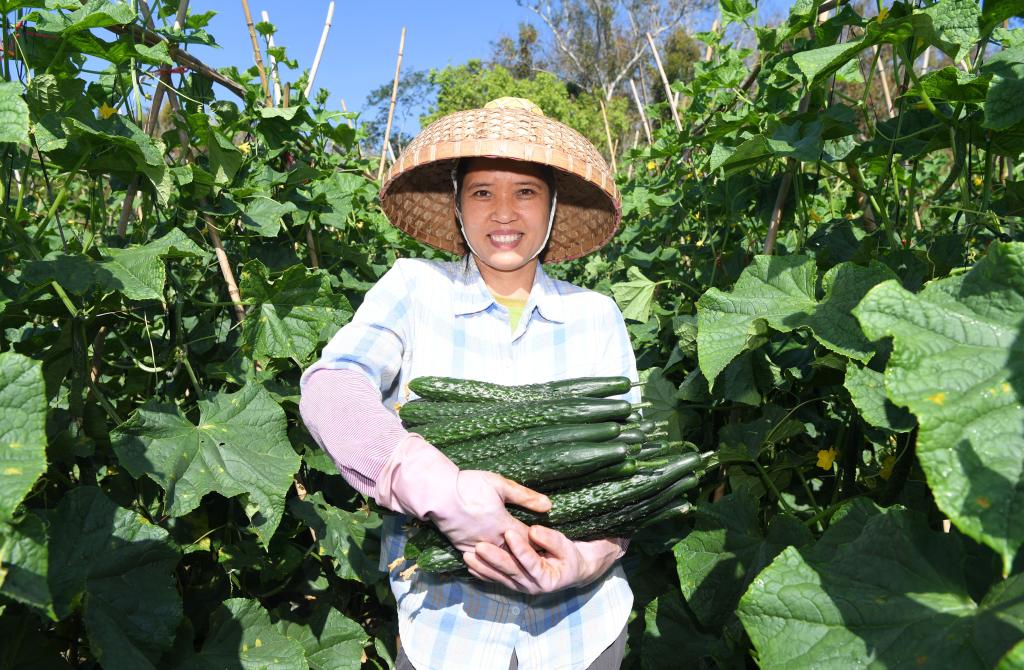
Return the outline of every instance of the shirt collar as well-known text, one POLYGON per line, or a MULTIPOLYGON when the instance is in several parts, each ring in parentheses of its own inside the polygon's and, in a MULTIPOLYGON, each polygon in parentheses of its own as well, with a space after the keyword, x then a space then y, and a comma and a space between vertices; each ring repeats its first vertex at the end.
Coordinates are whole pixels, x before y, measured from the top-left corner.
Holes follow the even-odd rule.
MULTIPOLYGON (((481 276, 475 258, 470 257, 468 267, 461 268, 455 279, 455 293, 453 303, 454 315, 467 315, 485 310, 496 303, 481 276)), ((543 318, 549 321, 560 323, 564 321, 562 297, 556 285, 544 270, 542 264, 538 265, 530 295, 523 313, 528 315, 535 306, 543 318)))

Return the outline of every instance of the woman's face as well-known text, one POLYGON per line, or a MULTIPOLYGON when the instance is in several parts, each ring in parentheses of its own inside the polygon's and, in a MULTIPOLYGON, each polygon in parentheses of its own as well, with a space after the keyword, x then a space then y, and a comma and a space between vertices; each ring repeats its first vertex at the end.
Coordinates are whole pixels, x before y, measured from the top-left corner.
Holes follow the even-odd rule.
POLYGON ((482 262, 495 270, 514 271, 527 264, 544 242, 547 231, 551 194, 540 165, 505 159, 478 158, 472 159, 464 176, 460 193, 463 224, 466 236, 482 262))

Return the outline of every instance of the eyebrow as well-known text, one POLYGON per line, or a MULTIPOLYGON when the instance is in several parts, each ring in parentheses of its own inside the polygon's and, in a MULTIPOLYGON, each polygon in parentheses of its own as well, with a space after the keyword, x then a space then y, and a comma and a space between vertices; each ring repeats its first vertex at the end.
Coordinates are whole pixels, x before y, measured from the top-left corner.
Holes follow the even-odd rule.
MULTIPOLYGON (((518 186, 523 186, 527 185, 531 186, 535 186, 546 183, 539 178, 527 178, 523 180, 514 182, 513 185, 518 186)), ((484 181, 479 181, 469 180, 465 186, 465 188, 480 187, 485 187, 492 186, 494 182, 484 181)))

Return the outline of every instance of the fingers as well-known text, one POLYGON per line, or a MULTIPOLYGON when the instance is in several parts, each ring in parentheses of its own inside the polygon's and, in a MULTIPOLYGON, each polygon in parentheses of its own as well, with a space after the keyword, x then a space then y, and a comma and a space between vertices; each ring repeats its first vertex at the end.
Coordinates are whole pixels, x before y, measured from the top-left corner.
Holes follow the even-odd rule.
POLYGON ((565 558, 569 552, 574 549, 573 543, 563 534, 553 529, 544 526, 536 525, 530 527, 529 534, 529 539, 533 544, 547 552, 554 557, 561 558, 565 558))
POLYGON ((493 582, 501 584, 507 588, 514 590, 519 590, 518 586, 505 575, 499 572, 481 560, 474 551, 468 551, 463 554, 463 559, 469 571, 472 576, 483 581, 493 582))
POLYGON ((544 513, 550 510, 551 506, 551 501, 547 496, 519 484, 506 478, 498 476, 503 483, 500 492, 505 501, 539 513, 544 513))

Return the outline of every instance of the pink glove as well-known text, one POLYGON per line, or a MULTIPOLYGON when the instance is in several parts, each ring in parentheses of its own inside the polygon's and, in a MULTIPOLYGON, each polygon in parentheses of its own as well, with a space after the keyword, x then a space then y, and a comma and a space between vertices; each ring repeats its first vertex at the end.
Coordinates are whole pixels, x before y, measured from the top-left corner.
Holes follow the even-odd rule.
POLYGON ((500 583, 511 589, 530 594, 548 593, 571 587, 589 584, 605 573, 625 552, 628 540, 621 538, 600 539, 587 542, 570 540, 561 532, 542 526, 532 526, 526 535, 515 529, 508 531, 505 535, 508 551, 490 544, 481 543, 473 550, 462 555, 471 574, 481 579, 500 583), (533 545, 545 553, 538 553, 533 545))
POLYGON ((541 513, 550 510, 550 500, 545 496, 491 472, 472 470, 461 471, 450 459, 414 432, 402 439, 377 478, 374 498, 381 506, 424 520, 431 520, 461 552, 469 551, 481 541, 502 547, 506 533, 516 530, 525 536, 528 528, 506 511, 505 504, 510 503, 541 513))

